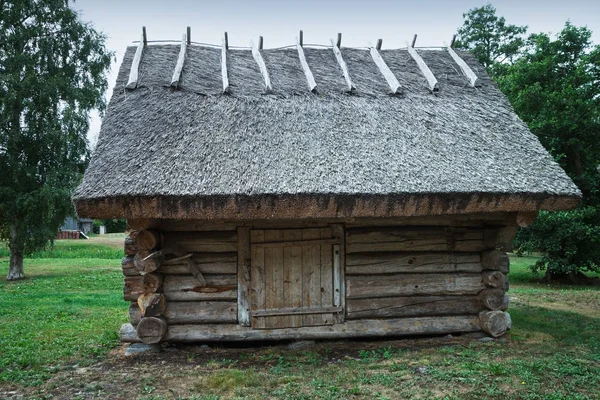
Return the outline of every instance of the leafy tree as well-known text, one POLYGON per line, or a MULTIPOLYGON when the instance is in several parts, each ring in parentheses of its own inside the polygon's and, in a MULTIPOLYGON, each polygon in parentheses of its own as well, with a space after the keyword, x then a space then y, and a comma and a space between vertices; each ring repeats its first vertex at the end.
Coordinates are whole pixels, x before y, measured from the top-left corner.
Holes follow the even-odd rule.
POLYGON ((541 211, 537 219, 530 227, 520 230, 516 243, 520 251, 527 250, 535 251, 539 249, 544 251, 542 258, 532 267, 533 271, 545 272, 547 278, 566 275, 573 283, 578 283, 581 271, 597 271, 600 264, 600 224, 598 224, 598 210, 590 205, 566 212, 555 212, 541 211))
POLYGON ((490 75, 496 75, 496 69, 502 69, 502 63, 511 61, 519 55, 524 44, 523 36, 527 30, 527 26, 519 26, 507 24, 505 18, 496 16, 496 8, 489 4, 482 7, 472 9, 463 15, 464 20, 463 26, 458 29, 454 47, 472 51, 480 62, 487 68, 490 75))
POLYGON ((518 243, 523 249, 544 251, 545 255, 535 268, 543 270, 547 268, 548 278, 552 274, 568 274, 574 279, 578 271, 600 271, 600 175, 598 168, 600 156, 600 47, 591 43, 591 31, 584 27, 576 27, 568 22, 554 40, 546 34, 532 34, 527 42, 527 51, 500 76, 496 79, 501 89, 508 97, 514 109, 583 192, 582 208, 573 211, 556 213, 541 213, 537 221, 519 234, 518 243))
POLYGON ((0 237, 8 241, 11 253, 8 280, 23 278, 23 255, 44 247, 53 238, 64 219, 72 210, 70 196, 86 166, 89 155, 86 137, 89 125, 89 110, 105 108, 104 94, 107 87, 106 73, 110 65, 112 54, 105 49, 105 37, 80 20, 79 15, 69 7, 69 0, 0 0, 0 171, 0 237))

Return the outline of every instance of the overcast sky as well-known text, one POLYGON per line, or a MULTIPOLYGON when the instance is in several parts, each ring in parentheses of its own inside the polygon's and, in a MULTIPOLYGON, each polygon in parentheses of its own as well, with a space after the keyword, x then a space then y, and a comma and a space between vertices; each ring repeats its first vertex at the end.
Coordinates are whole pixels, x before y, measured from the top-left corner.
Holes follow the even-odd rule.
MULTIPOLYGON (((485 5, 487 1, 457 0, 451 1, 319 0, 289 1, 283 0, 221 1, 165 0, 77 0, 73 8, 80 11, 84 20, 89 22, 108 36, 107 47, 117 53, 109 79, 110 89, 107 95, 110 97, 125 48, 141 36, 141 26, 146 26, 148 40, 180 40, 187 26, 192 26, 192 41, 220 44, 223 32, 228 31, 230 45, 246 46, 260 35, 264 37, 264 47, 277 47, 294 43, 300 29, 304 30, 304 43, 326 44, 339 32, 343 33, 342 46, 365 46, 383 37, 383 48, 402 48, 414 33, 418 34, 417 46, 440 46, 449 41, 462 22, 462 14, 475 7, 485 5)), ((537 32, 558 33, 568 19, 577 26, 586 26, 594 32, 593 41, 600 44, 600 0, 594 0, 519 0, 492 1, 499 16, 504 16, 509 24, 528 25, 530 33, 537 32)), ((96 142, 101 120, 94 115, 88 137, 92 143, 96 142)))

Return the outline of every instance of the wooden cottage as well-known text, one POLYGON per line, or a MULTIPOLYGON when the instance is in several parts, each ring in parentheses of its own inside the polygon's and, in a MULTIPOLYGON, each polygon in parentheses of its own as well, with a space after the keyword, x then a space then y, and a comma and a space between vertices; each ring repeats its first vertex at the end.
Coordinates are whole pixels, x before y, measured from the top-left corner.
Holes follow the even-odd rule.
POLYGON ((565 210, 577 205, 581 193, 539 143, 472 55, 448 48, 381 50, 380 45, 367 49, 341 48, 339 39, 328 47, 291 46, 279 49, 262 49, 262 41, 248 49, 228 48, 226 37, 221 47, 192 44, 187 36, 180 44, 140 43, 127 49, 89 168, 74 197, 78 215, 100 219, 126 218, 132 231, 126 240, 123 264, 125 300, 131 302, 130 322, 121 328, 121 339, 126 342, 177 342, 356 337, 454 333, 484 331, 497 337, 510 328, 507 299, 509 262, 505 253, 519 226, 532 222, 538 210, 565 210))

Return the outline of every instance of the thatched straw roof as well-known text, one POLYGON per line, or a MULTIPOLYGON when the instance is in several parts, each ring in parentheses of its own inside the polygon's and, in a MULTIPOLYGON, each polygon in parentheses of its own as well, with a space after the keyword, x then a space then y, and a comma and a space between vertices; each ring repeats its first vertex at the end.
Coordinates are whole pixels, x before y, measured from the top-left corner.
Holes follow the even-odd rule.
POLYGON ((90 165, 74 197, 79 215, 101 218, 278 218, 399 216, 453 213, 563 209, 575 206, 581 193, 514 112, 509 103, 469 53, 459 53, 479 78, 480 87, 472 87, 446 50, 417 50, 438 80, 440 90, 434 94, 407 49, 379 51, 403 89, 401 95, 389 96, 390 88, 367 49, 340 49, 356 89, 351 94, 331 48, 304 48, 306 59, 317 84, 316 93, 310 92, 296 48, 261 50, 274 89, 267 95, 259 67, 249 50, 227 50, 227 67, 231 93, 222 94, 221 49, 189 45, 178 90, 169 87, 179 52, 179 45, 149 45, 144 48, 136 90, 125 90, 136 47, 128 47, 90 165))

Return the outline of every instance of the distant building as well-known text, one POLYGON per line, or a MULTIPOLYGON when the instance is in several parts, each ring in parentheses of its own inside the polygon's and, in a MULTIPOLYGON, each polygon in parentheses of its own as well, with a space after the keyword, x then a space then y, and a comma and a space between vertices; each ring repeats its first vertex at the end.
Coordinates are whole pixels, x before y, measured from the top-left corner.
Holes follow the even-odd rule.
POLYGON ((56 238, 59 239, 78 239, 80 231, 86 235, 92 232, 93 220, 89 218, 80 218, 69 216, 65 220, 60 228, 56 238))

